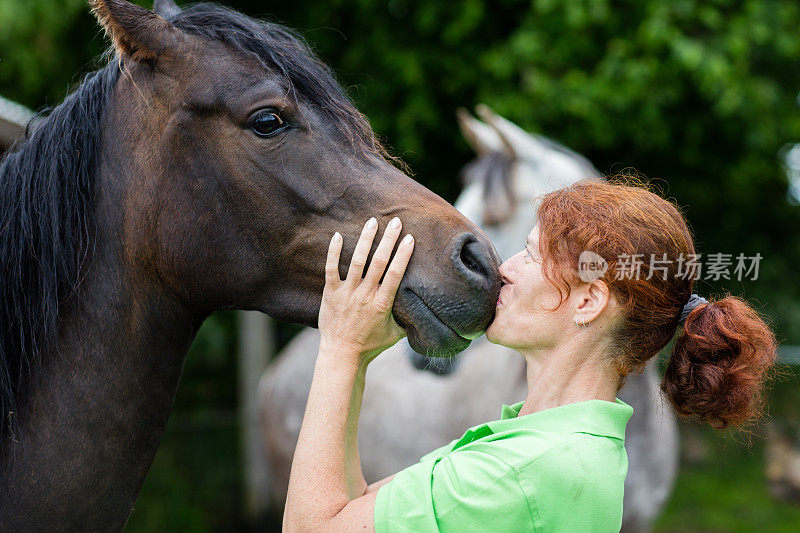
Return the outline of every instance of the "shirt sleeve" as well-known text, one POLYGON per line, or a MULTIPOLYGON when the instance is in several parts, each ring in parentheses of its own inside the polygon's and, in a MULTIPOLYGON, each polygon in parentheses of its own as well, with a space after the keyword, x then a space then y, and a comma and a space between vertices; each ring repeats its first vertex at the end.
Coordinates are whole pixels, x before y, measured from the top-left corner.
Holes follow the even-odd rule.
POLYGON ((455 532, 460 533, 481 529, 489 523, 494 531, 533 531, 534 527, 528 499, 519 484, 515 470, 493 455, 484 452, 463 450, 445 455, 434 460, 422 461, 398 473, 392 481, 379 489, 375 502, 374 521, 376 532, 455 532))

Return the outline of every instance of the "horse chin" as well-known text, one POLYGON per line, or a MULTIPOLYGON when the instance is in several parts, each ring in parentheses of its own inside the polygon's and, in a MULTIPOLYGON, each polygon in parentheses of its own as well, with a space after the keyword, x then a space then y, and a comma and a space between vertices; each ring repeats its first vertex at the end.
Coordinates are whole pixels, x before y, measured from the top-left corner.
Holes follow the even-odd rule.
POLYGON ((416 369, 428 372, 440 376, 446 376, 451 374, 456 370, 460 363, 461 359, 460 354, 448 358, 434 357, 429 357, 421 355, 411 350, 410 358, 413 365, 416 369))
POLYGON ((451 357, 466 349, 470 345, 471 341, 460 336, 451 330, 443 335, 437 332, 432 333, 432 330, 450 328, 439 321, 440 327, 433 326, 432 328, 411 326, 406 329, 408 337, 409 344, 414 351, 428 357, 444 358, 451 357))
POLYGON ((466 349, 472 340, 459 333, 437 315, 413 289, 405 288, 398 292, 394 309, 394 316, 399 325, 405 329, 410 347, 417 353, 430 357, 450 357, 466 349))

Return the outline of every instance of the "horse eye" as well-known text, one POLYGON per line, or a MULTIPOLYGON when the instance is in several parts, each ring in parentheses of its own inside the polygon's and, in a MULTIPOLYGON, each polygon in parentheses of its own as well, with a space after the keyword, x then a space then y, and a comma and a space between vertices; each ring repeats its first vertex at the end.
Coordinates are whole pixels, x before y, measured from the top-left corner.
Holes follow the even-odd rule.
POLYGON ((252 119, 251 126, 252 130, 258 135, 262 137, 269 137, 277 133, 284 127, 285 123, 281 117, 275 111, 265 111, 258 114, 252 119))

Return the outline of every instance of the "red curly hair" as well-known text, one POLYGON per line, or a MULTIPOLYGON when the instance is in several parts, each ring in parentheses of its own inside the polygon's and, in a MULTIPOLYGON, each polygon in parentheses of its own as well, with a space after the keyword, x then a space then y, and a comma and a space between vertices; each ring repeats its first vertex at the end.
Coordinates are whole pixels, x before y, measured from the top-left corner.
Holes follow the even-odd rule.
MULTIPOLYGON (((619 304, 620 316, 612 333, 616 355, 613 362, 623 381, 629 373, 641 371, 648 360, 668 344, 678 330, 681 311, 692 293, 693 278, 678 271, 695 252, 692 235, 677 206, 652 191, 641 181, 627 177, 610 180, 588 179, 542 196, 538 207, 539 247, 545 278, 558 289, 562 300, 569 295, 570 287, 581 283, 577 268, 581 252, 589 250, 603 257, 609 263, 603 278, 619 304), (639 275, 618 275, 618 268, 630 268, 631 264, 621 265, 619 259, 637 256, 641 262, 639 275)), ((776 362, 776 342, 772 330, 752 307, 741 299, 729 295, 698 307, 689 314, 683 326, 683 332, 675 342, 661 387, 679 414, 695 417, 717 428, 742 425, 757 417, 763 404, 763 387, 766 375, 776 362)))

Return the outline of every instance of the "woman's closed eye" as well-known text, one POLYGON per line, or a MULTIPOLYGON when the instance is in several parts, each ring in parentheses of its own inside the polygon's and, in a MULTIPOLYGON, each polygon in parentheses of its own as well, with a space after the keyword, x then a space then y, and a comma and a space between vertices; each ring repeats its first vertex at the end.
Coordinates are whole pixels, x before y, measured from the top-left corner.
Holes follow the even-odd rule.
POLYGON ((527 245, 525 246, 526 260, 534 260, 533 254, 531 253, 530 249, 527 245))
POLYGON ((530 247, 526 245, 525 249, 526 255, 526 262, 534 262, 538 263, 540 262, 538 258, 532 253, 530 247))

